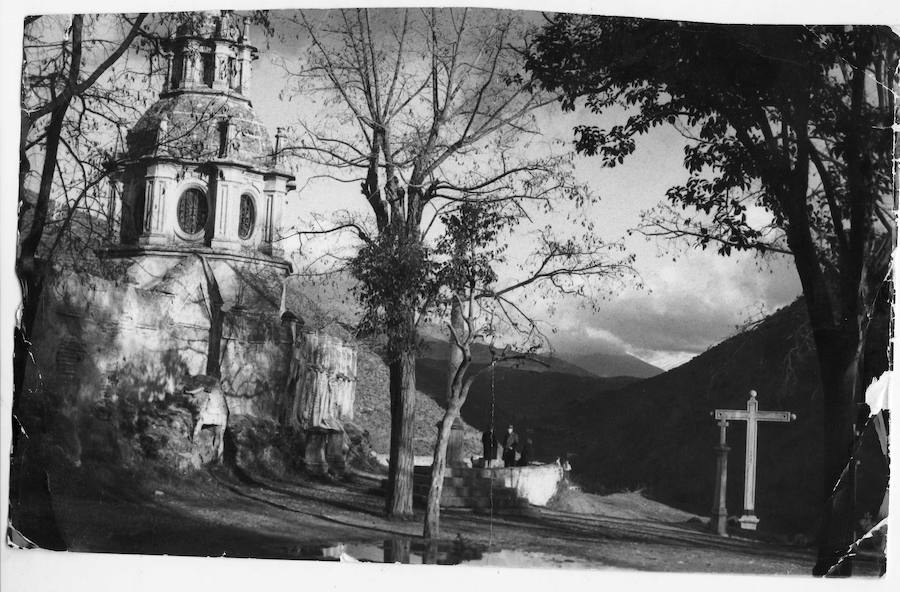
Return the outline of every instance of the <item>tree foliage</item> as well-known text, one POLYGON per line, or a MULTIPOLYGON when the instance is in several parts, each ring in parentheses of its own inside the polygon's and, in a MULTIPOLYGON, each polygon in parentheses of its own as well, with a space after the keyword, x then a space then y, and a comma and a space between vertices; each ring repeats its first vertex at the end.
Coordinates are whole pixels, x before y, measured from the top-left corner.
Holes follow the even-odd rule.
POLYGON ((673 205, 713 216, 684 219, 700 246, 714 246, 725 255, 735 250, 784 251, 788 226, 806 225, 826 272, 840 268, 839 258, 868 238, 866 228, 849 229, 890 209, 892 96, 889 86, 896 63, 898 38, 885 27, 741 27, 562 15, 546 28, 528 65, 544 87, 564 90, 563 108, 572 109, 580 98, 595 114, 617 105, 629 111, 627 120, 608 129, 583 124, 574 130, 577 151, 600 157, 605 166, 615 166, 636 150, 635 138, 663 124, 675 125, 686 137, 684 165, 690 176, 685 183, 671 188, 666 196, 673 205), (810 189, 798 195, 807 206, 799 213, 785 201, 795 183, 810 189), (761 226, 748 220, 748 210, 760 207, 771 215, 761 226), (859 170, 858 180, 845 172, 851 166, 859 170))
POLYGON ((867 380, 859 371, 871 315, 887 302, 884 282, 896 233, 892 208, 892 130, 896 96, 890 87, 896 73, 900 40, 885 26, 736 26, 573 15, 553 16, 538 38, 527 62, 539 88, 563 91, 562 107, 571 110, 581 103, 595 113, 616 109, 624 113, 623 121, 607 129, 587 124, 574 129, 576 150, 599 158, 605 166, 616 166, 637 149, 637 138, 664 124, 674 126, 685 136, 684 163, 688 180, 667 190, 667 203, 648 213, 639 230, 649 235, 683 239, 700 248, 715 247, 723 256, 739 250, 792 255, 809 312, 823 385, 825 414, 824 518, 817 574, 847 569, 852 526, 847 475, 854 441, 855 406, 867 380))

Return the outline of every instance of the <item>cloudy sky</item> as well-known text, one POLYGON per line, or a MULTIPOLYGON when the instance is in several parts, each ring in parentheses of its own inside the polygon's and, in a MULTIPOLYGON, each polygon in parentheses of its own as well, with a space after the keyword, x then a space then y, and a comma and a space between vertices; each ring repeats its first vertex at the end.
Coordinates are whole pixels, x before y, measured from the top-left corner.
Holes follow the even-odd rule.
MULTIPOLYGON (((782 257, 762 262, 747 254, 724 258, 712 252, 695 251, 635 235, 627 236, 627 231, 640 223, 641 213, 663 200, 667 189, 687 178, 682 162, 684 140, 673 128, 660 128, 638 140, 638 150, 616 169, 603 169, 596 158, 576 157, 577 178, 587 183, 602 199, 578 212, 562 208, 552 215, 536 214, 534 227, 552 224, 555 230, 564 233, 569 215, 590 216, 604 240, 623 239, 629 252, 634 253, 641 286, 626 285, 591 308, 574 299, 533 299, 529 306, 545 323, 545 328, 555 330, 550 339, 558 352, 577 351, 628 352, 663 368, 672 368, 734 333, 740 324, 792 302, 801 292, 791 261, 782 257)), ((285 39, 270 39, 268 48, 260 32, 254 40, 260 47, 260 58, 254 65, 253 103, 261 119, 273 131, 278 126, 290 126, 314 116, 322 106, 321 97, 281 97, 285 74, 277 62, 295 63, 307 50, 307 40, 288 34, 285 39)), ((314 213, 325 218, 342 210, 367 211, 357 185, 308 179, 309 171, 301 170, 298 175, 299 192, 292 196, 283 223, 303 227, 314 213)), ((528 151, 570 149, 574 124, 591 122, 607 127, 623 120, 624 112, 608 112, 600 118, 583 110, 564 114, 553 104, 537 114, 541 137, 530 141, 528 151)), ((510 240, 510 253, 526 253, 531 239, 528 228, 520 228, 510 240)))

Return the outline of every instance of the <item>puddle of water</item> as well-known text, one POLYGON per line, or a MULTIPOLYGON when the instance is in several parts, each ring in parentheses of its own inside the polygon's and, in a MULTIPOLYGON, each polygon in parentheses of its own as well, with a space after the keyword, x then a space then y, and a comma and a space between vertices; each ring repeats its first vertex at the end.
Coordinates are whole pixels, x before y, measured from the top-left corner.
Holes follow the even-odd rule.
POLYGON ((335 561, 450 565, 481 559, 486 549, 485 545, 480 545, 461 540, 451 541, 430 542, 402 537, 397 537, 377 543, 340 543, 332 545, 300 545, 291 549, 290 556, 299 559, 335 561))
POLYGON ((342 543, 331 545, 300 545, 291 549, 290 556, 299 559, 333 561, 418 564, 455 565, 461 564, 500 567, 551 567, 574 568, 599 567, 585 562, 561 555, 507 549, 491 548, 463 540, 431 542, 402 537, 398 537, 375 543, 342 543))

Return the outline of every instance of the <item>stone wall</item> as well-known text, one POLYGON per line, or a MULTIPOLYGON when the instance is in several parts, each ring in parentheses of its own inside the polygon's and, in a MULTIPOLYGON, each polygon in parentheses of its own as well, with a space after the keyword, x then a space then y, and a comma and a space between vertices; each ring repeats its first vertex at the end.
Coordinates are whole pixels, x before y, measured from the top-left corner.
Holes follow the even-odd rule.
MULTIPOLYGON (((176 391, 184 374, 199 374, 205 372, 208 342, 209 318, 198 282, 182 282, 177 290, 145 289, 133 284, 109 281, 95 276, 65 272, 52 279, 44 293, 34 335, 34 364, 28 378, 28 387, 33 391, 54 391, 73 404, 84 404, 107 398, 129 397, 141 402, 156 400, 176 391)), ((290 352, 290 338, 274 311, 238 310, 226 311, 222 352, 222 379, 232 413, 273 418, 285 385, 290 352)))
POLYGON ((344 421, 352 421, 357 379, 357 350, 355 346, 325 332, 305 331, 295 337, 291 375, 288 392, 290 407, 286 409, 290 423, 305 430, 313 429, 342 430, 344 421))
POLYGON ((558 463, 540 464, 494 470, 494 478, 506 487, 515 489, 519 497, 527 500, 530 504, 538 506, 546 506, 548 501, 556 494, 558 488, 564 477, 564 471, 558 463))
POLYGON ((286 394, 290 352, 292 347, 290 333, 273 314, 246 312, 234 312, 226 315, 223 339, 222 381, 227 393, 229 409, 232 414, 242 414, 275 419, 283 405, 282 401, 286 394))

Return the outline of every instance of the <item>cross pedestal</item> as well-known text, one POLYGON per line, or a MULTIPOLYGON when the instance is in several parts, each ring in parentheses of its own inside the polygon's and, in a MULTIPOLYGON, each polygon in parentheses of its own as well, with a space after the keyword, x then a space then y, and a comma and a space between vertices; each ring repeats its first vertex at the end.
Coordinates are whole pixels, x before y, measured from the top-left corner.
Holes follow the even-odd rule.
POLYGON ((739 520, 742 529, 756 530, 759 520, 755 514, 755 489, 758 422, 790 422, 796 419, 796 415, 789 412, 759 411, 756 390, 751 390, 746 410, 716 409, 713 414, 720 428, 720 441, 716 449, 718 454, 716 488, 716 499, 713 510, 713 523, 717 532, 724 535, 727 512, 725 505, 725 497, 727 474, 727 458, 728 448, 725 444, 727 421, 747 421, 745 460, 745 482, 743 514, 739 520))
POLYGON ((712 524, 716 533, 723 536, 726 535, 727 512, 726 501, 727 471, 727 459, 730 448, 726 445, 726 433, 727 421, 721 419, 718 423, 720 430, 720 436, 719 443, 715 448, 717 455, 717 476, 715 484, 715 489, 714 502, 712 510, 712 524))

